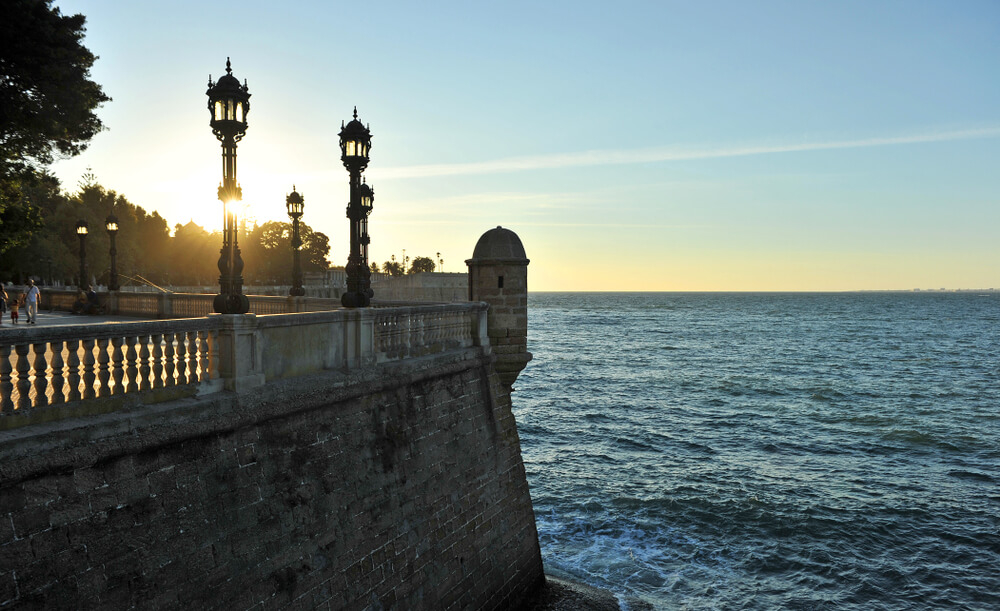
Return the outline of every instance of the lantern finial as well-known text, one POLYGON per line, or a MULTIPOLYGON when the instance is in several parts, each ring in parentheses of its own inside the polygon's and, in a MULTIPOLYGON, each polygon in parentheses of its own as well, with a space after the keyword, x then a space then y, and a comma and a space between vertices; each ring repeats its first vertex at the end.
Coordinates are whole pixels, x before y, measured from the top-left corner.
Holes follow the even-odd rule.
POLYGON ((231 66, 230 59, 231 58, 227 57, 227 66, 226 68, 227 74, 231 75, 232 69, 231 71, 231 66))
POLYGON ((353 118, 356 120, 358 116, 356 104, 354 107, 353 118))

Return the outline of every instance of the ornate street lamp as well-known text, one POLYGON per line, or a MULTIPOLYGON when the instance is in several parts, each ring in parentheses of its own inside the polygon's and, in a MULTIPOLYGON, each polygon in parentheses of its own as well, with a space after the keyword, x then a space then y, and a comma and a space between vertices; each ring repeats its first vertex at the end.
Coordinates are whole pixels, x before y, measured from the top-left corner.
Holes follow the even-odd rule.
POLYGON ((291 245, 293 254, 292 286, 289 292, 289 296, 304 296, 305 292, 302 283, 302 275, 299 250, 302 244, 299 228, 299 220, 302 216, 304 211, 304 199, 295 189, 294 184, 292 193, 286 196, 286 204, 287 212, 292 221, 292 226, 293 232, 291 245))
POLYGON ((371 141, 371 131, 357 119, 357 110, 355 106, 354 119, 341 129, 339 135, 342 154, 341 159, 350 176, 350 200, 347 210, 347 217, 351 220, 350 253, 346 267, 347 283, 347 290, 342 297, 342 306, 347 307, 364 307, 370 305, 372 294, 370 279, 370 271, 367 261, 367 217, 371 211, 371 189, 365 185, 368 192, 367 207, 362 201, 363 194, 361 176, 368 164, 371 141))
POLYGON ((109 291, 119 291, 119 287, 117 267, 116 235, 118 231, 118 218, 112 213, 106 217, 106 227, 110 240, 110 274, 108 287, 109 291))
POLYGON ((79 287, 82 291, 86 289, 86 247, 85 245, 88 232, 88 225, 86 221, 82 219, 76 223, 76 232, 79 236, 80 244, 79 257, 80 261, 79 278, 79 287))
POLYGON ((236 155, 237 143, 244 137, 247 127, 246 116, 249 110, 249 95, 246 81, 242 86, 232 74, 230 61, 227 57, 226 74, 213 84, 210 76, 207 90, 208 106, 211 116, 210 125, 214 134, 221 143, 223 152, 223 180, 218 189, 218 196, 223 204, 224 223, 223 228, 223 242, 218 263, 220 274, 220 293, 214 299, 214 312, 226 314, 243 314, 249 312, 249 300, 242 292, 242 273, 244 265, 238 243, 237 202, 242 200, 242 192, 236 177, 236 155))

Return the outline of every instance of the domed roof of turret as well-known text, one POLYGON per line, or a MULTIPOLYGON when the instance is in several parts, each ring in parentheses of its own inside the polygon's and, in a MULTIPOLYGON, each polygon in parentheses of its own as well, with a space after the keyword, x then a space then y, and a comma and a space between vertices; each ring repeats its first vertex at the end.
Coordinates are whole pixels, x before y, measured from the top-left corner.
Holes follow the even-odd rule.
POLYGON ((522 243, 517 234, 508 229, 499 226, 484 233, 475 246, 472 261, 480 261, 517 262, 527 264, 528 260, 522 243))

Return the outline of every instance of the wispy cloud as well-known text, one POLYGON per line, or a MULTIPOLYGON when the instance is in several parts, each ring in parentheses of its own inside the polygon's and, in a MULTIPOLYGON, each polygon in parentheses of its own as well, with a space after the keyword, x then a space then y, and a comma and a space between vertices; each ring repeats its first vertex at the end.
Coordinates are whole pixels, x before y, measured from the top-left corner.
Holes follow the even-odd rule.
POLYGON ((619 165, 746 156, 767 154, 872 147, 1000 137, 1000 127, 986 127, 975 129, 929 132, 916 134, 829 141, 693 148, 652 148, 625 150, 599 150, 539 156, 508 158, 490 161, 449 164, 439 164, 408 166, 382 169, 377 172, 379 179, 411 178, 506 173, 530 170, 570 168, 615 164, 619 165))

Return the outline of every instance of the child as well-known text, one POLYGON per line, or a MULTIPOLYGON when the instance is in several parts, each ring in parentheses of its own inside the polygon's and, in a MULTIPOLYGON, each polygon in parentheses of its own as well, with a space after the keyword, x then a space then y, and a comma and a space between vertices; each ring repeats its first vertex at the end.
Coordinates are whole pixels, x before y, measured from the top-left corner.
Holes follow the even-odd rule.
POLYGON ((12 298, 9 305, 10 309, 10 313, 11 319, 12 324, 17 324, 19 316, 18 309, 20 305, 16 298, 12 298))

